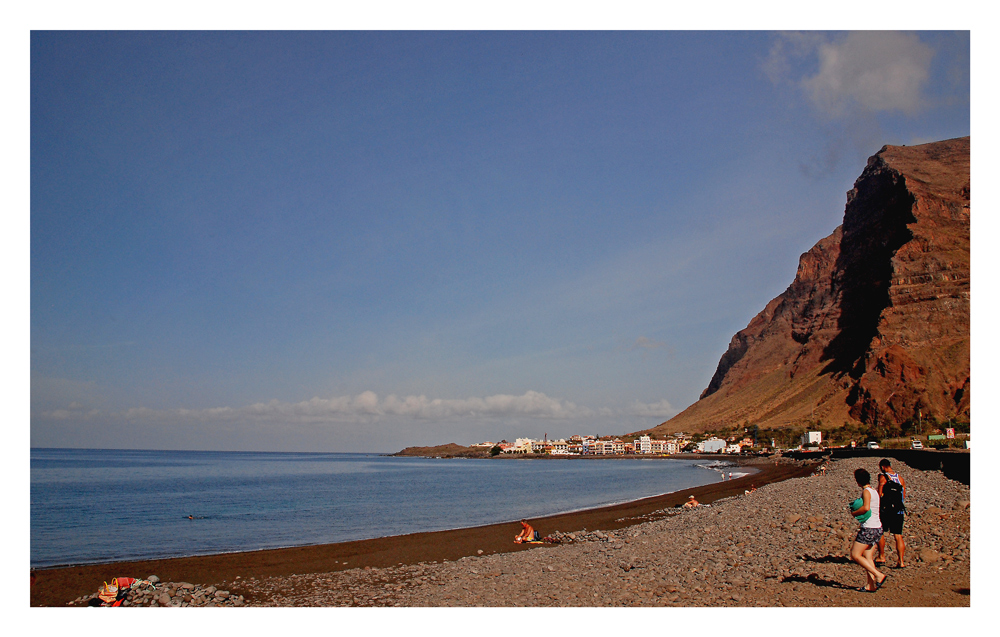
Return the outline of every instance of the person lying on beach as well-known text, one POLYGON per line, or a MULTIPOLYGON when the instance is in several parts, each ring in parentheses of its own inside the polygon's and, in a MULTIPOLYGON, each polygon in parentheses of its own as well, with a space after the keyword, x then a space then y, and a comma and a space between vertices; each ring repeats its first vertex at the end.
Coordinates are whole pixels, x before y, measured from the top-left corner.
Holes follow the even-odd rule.
POLYGON ((696 500, 694 495, 690 495, 688 501, 683 504, 683 508, 692 508, 697 507, 701 504, 696 500))
POLYGON ((521 543, 535 540, 537 533, 525 520, 521 520, 522 530, 515 538, 515 543, 521 543))

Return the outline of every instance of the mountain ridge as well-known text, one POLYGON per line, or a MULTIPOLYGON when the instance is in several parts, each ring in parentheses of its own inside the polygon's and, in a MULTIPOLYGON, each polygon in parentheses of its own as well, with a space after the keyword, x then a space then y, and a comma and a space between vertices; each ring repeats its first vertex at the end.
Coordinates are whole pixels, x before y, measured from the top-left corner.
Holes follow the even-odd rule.
POLYGON ((699 400, 671 419, 647 431, 656 434, 746 426, 787 427, 822 421, 826 428, 850 421, 875 426, 896 426, 920 418, 968 420, 970 412, 969 333, 970 313, 970 136, 914 146, 885 146, 871 157, 847 198, 843 223, 801 256, 794 281, 734 336, 699 400))

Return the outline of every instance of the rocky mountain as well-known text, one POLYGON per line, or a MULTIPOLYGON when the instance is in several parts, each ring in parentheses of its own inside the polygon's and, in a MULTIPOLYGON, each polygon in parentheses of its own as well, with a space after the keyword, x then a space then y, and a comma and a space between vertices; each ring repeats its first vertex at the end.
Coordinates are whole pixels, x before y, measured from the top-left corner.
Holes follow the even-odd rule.
POLYGON ((900 424, 916 417, 968 420, 970 400, 970 137, 913 146, 884 146, 869 162, 849 193, 842 225, 801 256, 795 281, 733 337, 700 401, 652 431, 659 433, 703 430, 744 424, 774 427, 801 425, 816 419, 831 427, 850 421, 872 424, 900 424))

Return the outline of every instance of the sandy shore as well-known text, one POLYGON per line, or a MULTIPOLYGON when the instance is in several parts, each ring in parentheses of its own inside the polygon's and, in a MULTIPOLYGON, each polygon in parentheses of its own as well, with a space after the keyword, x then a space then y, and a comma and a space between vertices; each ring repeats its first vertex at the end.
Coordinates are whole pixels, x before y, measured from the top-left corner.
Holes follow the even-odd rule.
MULTIPOLYGON (((206 556, 79 566, 37 570, 30 597, 32 606, 65 606, 74 599, 94 593, 101 583, 119 576, 143 578, 155 574, 164 582, 185 582, 217 586, 246 597, 249 603, 267 603, 247 582, 298 575, 384 568, 433 562, 455 561, 467 557, 521 552, 541 545, 516 545, 511 542, 520 525, 496 524, 486 526, 324 545, 206 556)), ((533 525, 543 536, 555 531, 570 532, 586 529, 617 530, 661 516, 693 494, 702 502, 707 503, 741 494, 753 483, 758 486, 812 473, 812 463, 767 460, 757 464, 758 473, 744 478, 726 481, 628 503, 532 520, 533 525)))

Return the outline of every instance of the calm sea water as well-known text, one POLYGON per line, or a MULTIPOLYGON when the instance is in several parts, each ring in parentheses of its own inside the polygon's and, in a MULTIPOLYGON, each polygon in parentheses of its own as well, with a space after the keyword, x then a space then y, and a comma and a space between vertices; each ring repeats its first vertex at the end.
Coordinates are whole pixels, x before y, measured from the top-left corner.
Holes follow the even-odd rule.
POLYGON ((367 454, 31 449, 31 566, 35 567, 196 555, 328 543, 511 521, 622 502, 719 481, 719 465, 693 460, 493 460, 402 458, 367 454))

